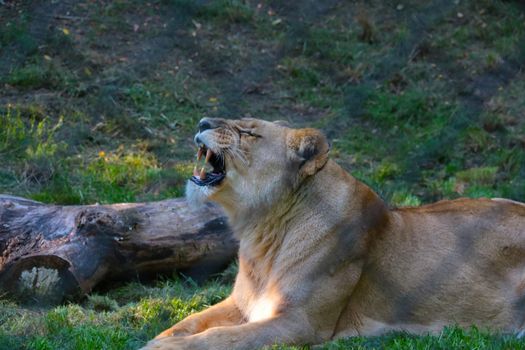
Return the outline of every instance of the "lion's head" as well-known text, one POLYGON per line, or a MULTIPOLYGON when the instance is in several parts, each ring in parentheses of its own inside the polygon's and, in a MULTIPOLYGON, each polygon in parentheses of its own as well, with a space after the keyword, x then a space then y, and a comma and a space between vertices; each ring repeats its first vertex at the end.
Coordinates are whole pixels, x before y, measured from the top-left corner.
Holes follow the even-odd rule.
POLYGON ((226 208, 234 210, 238 208, 251 209, 272 204, 281 197, 292 191, 306 178, 316 173, 327 162, 329 146, 323 134, 315 129, 292 129, 279 122, 271 122, 255 119, 230 120, 215 118, 203 118, 199 124, 199 130, 194 139, 198 147, 198 158, 206 162, 204 169, 196 168, 193 175, 188 181, 186 191, 187 198, 194 203, 200 203, 210 200, 217 202, 226 208))

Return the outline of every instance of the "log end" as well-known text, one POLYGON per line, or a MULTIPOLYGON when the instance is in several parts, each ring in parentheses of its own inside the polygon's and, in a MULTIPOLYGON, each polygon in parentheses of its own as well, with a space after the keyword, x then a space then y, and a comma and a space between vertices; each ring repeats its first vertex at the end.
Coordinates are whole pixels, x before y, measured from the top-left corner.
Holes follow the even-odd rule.
POLYGON ((80 291, 79 285, 72 273, 69 271, 70 263, 64 259, 53 255, 43 255, 38 256, 29 256, 11 263, 2 275, 0 279, 0 289, 4 290, 8 295, 14 298, 21 303, 27 305, 55 305, 78 296, 80 291))

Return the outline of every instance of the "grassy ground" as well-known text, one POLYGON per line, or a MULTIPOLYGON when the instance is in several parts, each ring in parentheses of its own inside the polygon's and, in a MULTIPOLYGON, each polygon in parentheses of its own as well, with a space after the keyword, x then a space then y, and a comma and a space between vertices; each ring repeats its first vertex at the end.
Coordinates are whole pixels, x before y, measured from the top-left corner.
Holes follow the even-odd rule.
MULTIPOLYGON (((24 196, 46 202, 67 204, 154 200, 182 195, 182 186, 191 169, 194 150, 191 141, 197 121, 203 116, 250 117, 286 119, 296 126, 308 125, 323 129, 333 143, 332 157, 394 205, 417 205, 445 198, 500 196, 525 201, 525 70, 525 7, 518 1, 405 1, 397 3, 378 1, 344 1, 258 2, 234 0, 200 1, 179 0, 165 1, 99 1, 1 2, 0 16, 0 192, 24 196)), ((0 348, 11 349, 134 349, 170 323, 225 296, 230 284, 215 282, 199 288, 170 278, 156 286, 133 284, 90 297, 82 303, 49 309, 27 309, 6 300, 0 304, 0 348)), ((522 346, 512 339, 472 330, 466 332, 451 328, 438 337, 412 337, 404 335, 330 343, 326 348, 401 348, 516 348, 522 346)))

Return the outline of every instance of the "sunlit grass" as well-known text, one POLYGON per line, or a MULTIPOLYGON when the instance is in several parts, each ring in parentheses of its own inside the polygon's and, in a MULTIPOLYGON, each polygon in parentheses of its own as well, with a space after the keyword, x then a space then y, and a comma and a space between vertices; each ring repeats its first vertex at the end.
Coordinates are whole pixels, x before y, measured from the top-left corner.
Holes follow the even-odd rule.
POLYGON ((226 297, 232 288, 214 281, 198 287, 194 282, 169 279, 152 286, 132 283, 113 290, 105 296, 93 294, 80 304, 70 304, 49 309, 22 309, 14 303, 0 301, 0 349, 69 349, 73 350, 88 349, 136 349, 166 328, 195 312, 216 303, 226 297))
POLYGON ((168 168, 161 167, 155 155, 141 148, 141 144, 134 146, 120 146, 115 150, 107 152, 103 150, 84 158, 68 156, 68 145, 57 137, 64 125, 62 117, 55 124, 47 117, 32 117, 28 120, 23 117, 20 110, 9 108, 0 117, 2 124, 0 131, 0 153, 4 160, 4 172, 0 174, 0 183, 6 189, 20 188, 23 195, 40 201, 66 204, 130 202, 139 200, 160 199, 181 196, 184 183, 191 173, 191 164, 187 162, 179 162, 168 168))

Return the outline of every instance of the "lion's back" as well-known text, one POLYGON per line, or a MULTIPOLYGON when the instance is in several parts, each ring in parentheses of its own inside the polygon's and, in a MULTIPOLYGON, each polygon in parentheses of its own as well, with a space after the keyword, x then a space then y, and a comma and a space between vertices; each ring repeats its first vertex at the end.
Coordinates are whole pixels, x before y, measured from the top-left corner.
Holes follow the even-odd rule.
POLYGON ((438 319, 448 319, 461 324, 484 324, 503 330, 512 329, 516 313, 525 312, 525 278, 525 204, 506 200, 478 199, 462 199, 443 201, 419 207, 393 209, 393 225, 390 231, 376 242, 366 278, 362 285, 362 296, 374 299, 373 303, 390 306, 390 310, 399 310, 400 315, 391 315, 378 309, 374 318, 407 318, 403 321, 417 324, 426 322, 428 315, 434 315, 438 319), (390 284, 385 290, 384 281, 387 277, 390 284), (489 323, 487 315, 497 315, 489 323))

